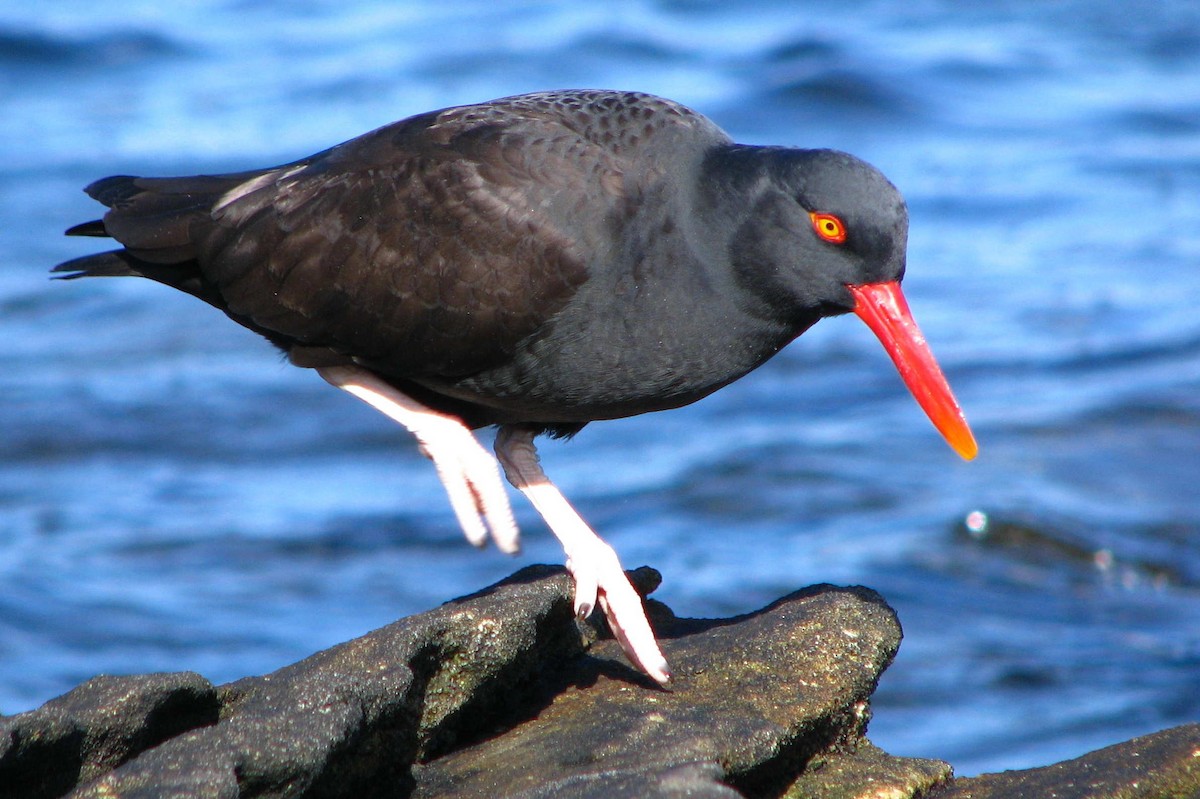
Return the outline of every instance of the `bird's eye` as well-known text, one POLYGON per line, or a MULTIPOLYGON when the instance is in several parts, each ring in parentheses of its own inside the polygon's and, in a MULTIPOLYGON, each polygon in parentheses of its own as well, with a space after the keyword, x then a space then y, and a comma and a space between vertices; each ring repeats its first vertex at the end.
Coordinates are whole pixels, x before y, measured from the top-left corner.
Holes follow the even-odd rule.
POLYGON ((820 238, 832 244, 841 244, 846 241, 847 231, 845 223, 836 215, 825 213, 810 212, 810 217, 815 231, 820 238))

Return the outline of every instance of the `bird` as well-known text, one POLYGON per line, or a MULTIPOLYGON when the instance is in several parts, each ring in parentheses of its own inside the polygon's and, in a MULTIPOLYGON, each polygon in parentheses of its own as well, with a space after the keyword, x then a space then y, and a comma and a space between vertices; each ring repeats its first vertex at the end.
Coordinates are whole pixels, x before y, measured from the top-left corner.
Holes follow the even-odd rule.
POLYGON ((660 685, 671 682, 670 668, 616 552, 590 527, 540 467, 535 437, 569 438, 592 422, 672 409, 697 401, 759 367, 822 318, 854 313, 878 336, 918 403, 951 447, 967 461, 978 453, 975 438, 899 287, 906 268, 908 213, 901 192, 874 166, 839 150, 738 144, 714 122, 679 103, 638 91, 558 89, 420 113, 288 164, 250 171, 180 177, 111 176, 92 183, 84 191, 108 209, 101 218, 68 228, 66 235, 111 238, 120 248, 75 258, 53 267, 58 277, 140 276, 195 296, 281 349, 287 358, 405 426, 434 465, 467 540, 516 553, 520 537, 501 474, 530 501, 563 546, 579 619, 599 608, 630 662, 660 685), (491 455, 473 432, 496 427, 491 455))

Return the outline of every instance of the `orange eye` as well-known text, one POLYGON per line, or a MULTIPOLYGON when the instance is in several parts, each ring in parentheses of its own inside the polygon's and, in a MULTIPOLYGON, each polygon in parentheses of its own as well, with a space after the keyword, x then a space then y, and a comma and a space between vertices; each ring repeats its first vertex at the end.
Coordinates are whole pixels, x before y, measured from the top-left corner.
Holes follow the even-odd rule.
POLYGON ((845 242, 847 235, 845 223, 836 215, 824 213, 810 212, 810 216, 815 232, 824 240, 834 244, 841 244, 845 242))

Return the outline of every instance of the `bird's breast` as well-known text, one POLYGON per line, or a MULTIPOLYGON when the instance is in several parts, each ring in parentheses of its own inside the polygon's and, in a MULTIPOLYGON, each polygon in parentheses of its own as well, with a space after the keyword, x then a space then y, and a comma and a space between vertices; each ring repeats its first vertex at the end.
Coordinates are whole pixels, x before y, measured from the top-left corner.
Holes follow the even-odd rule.
POLYGON ((540 422, 582 422, 679 407, 694 402, 757 367, 793 338, 787 331, 766 326, 737 311, 724 296, 705 285, 663 287, 638 283, 631 275, 624 275, 599 289, 582 292, 567 308, 521 344, 506 363, 459 380, 422 379, 424 385, 437 392, 503 412, 509 420, 540 422))

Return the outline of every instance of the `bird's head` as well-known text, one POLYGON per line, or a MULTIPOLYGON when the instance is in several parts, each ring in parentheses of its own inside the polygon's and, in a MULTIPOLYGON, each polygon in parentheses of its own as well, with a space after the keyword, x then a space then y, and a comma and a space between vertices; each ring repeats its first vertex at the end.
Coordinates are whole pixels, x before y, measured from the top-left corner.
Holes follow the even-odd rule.
POLYGON ((908 308, 900 284, 905 272, 908 217, 905 203, 899 191, 874 167, 855 157, 838 151, 755 148, 760 162, 753 185, 742 185, 752 202, 732 241, 730 254, 739 281, 769 314, 791 321, 799 332, 821 317, 854 312, 871 328, 892 358, 909 390, 953 449, 968 461, 977 454, 977 445, 960 408, 908 308))

